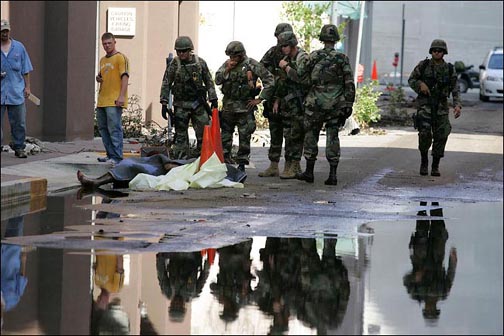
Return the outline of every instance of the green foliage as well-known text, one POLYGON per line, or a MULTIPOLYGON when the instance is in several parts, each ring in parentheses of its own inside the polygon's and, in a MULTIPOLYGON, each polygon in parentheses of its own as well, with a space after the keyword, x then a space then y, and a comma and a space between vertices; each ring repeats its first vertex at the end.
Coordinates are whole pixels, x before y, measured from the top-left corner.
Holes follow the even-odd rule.
POLYGON ((140 104, 140 96, 133 93, 128 99, 128 107, 123 111, 122 120, 124 138, 137 138, 142 136, 142 128, 144 124, 143 117, 143 110, 140 104))
POLYGON ((353 107, 354 113, 354 117, 359 124, 362 129, 368 128, 371 122, 376 122, 381 119, 380 109, 378 107, 376 103, 382 93, 382 92, 374 90, 378 83, 377 81, 372 81, 356 89, 356 97, 355 102, 353 107))
MULTIPOLYGON (((130 138, 138 138, 143 140, 146 144, 153 145, 163 144, 166 143, 167 133, 168 132, 167 127, 162 127, 154 121, 144 122, 143 110, 140 104, 141 99, 139 95, 133 94, 128 99, 128 108, 123 111, 122 120, 123 132, 123 136, 125 139, 130 138)), ((94 137, 100 137, 97 124, 96 114, 95 112, 94 127, 94 137)))
POLYGON ((407 114, 406 108, 404 107, 406 102, 404 90, 403 91, 402 87, 399 87, 395 89, 390 91, 389 110, 391 117, 400 117, 406 114, 407 114))
POLYGON ((282 18, 286 20, 291 24, 298 39, 300 47, 309 53, 311 50, 311 45, 313 40, 318 38, 321 29, 324 24, 323 17, 327 17, 326 13, 330 6, 330 2, 323 4, 316 4, 311 7, 304 5, 302 1, 284 1, 282 4, 283 11, 282 18))

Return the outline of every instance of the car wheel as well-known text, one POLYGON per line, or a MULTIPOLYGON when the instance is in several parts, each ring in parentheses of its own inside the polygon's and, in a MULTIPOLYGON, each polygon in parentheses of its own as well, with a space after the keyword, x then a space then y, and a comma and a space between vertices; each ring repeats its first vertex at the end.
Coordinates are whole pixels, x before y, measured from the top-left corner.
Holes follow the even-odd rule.
POLYGON ((460 93, 466 93, 468 89, 468 82, 464 79, 460 79, 462 78, 458 79, 457 84, 458 84, 460 93))
POLYGON ((481 94, 480 92, 479 99, 482 101, 487 102, 489 101, 489 97, 481 94))

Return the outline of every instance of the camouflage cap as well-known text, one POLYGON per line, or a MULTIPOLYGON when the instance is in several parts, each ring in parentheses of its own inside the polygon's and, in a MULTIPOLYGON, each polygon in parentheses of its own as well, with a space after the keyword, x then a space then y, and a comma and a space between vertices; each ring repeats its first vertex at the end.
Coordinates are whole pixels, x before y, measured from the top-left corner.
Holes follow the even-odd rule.
POLYGON ((189 49, 193 50, 194 48, 192 41, 188 36, 181 36, 177 38, 175 42, 175 50, 185 50, 189 49))
POLYGON ((440 39, 436 39, 432 41, 429 51, 429 55, 430 54, 432 53, 432 49, 436 49, 436 48, 445 50, 444 51, 444 54, 448 54, 447 45, 445 41, 440 39))
POLYGON ((230 56, 235 55, 241 54, 241 53, 245 54, 246 52, 243 44, 239 41, 231 41, 227 46, 225 51, 226 55, 230 56))
POLYGON ((334 24, 327 24, 322 27, 319 37, 319 40, 324 42, 327 41, 336 42, 340 40, 339 34, 337 28, 334 24))
POLYGON ((278 35, 277 40, 278 38, 278 46, 283 46, 287 45, 292 46, 296 46, 298 43, 298 41, 295 35, 292 31, 285 31, 278 35))
POLYGON ((279 23, 276 27, 275 31, 274 36, 277 37, 283 32, 288 31, 293 31, 292 26, 288 23, 279 23))

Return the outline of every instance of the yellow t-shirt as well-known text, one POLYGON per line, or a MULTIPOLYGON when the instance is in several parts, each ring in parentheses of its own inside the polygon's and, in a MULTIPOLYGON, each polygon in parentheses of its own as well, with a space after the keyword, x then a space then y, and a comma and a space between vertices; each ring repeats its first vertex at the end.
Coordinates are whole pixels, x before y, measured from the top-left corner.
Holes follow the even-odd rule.
MULTIPOLYGON (((111 56, 105 56, 100 59, 100 71, 103 81, 100 86, 98 97, 97 107, 106 107, 115 106, 115 102, 120 94, 121 86, 121 79, 123 75, 129 76, 129 62, 126 56, 119 52, 111 56)), ((125 98, 125 102, 122 108, 126 108, 128 104, 128 97, 126 89, 125 98)))

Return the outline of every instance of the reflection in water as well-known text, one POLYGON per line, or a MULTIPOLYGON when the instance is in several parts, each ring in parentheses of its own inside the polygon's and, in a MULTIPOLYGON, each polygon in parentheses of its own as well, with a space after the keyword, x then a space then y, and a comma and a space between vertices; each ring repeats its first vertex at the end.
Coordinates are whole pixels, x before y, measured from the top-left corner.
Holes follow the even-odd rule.
POLYGON ((217 249, 219 256, 219 271, 216 282, 210 284, 211 293, 216 296, 219 302, 223 305, 223 309, 220 315, 221 319, 227 322, 233 321, 237 319, 240 308, 247 304, 251 304, 251 296, 252 290, 251 285, 251 281, 254 277, 251 273, 251 262, 250 253, 252 246, 252 238, 247 241, 237 244, 217 249))
MULTIPOLYGON (((100 289, 100 293, 96 300, 92 304, 92 308, 90 328, 91 334, 109 334, 128 335, 130 332, 130 322, 127 314, 122 307, 120 297, 116 296, 124 286, 124 280, 123 255, 111 254, 106 254, 106 250, 97 250, 94 264, 93 262, 94 285, 100 289)), ((96 213, 96 218, 117 218, 121 216, 115 213, 100 211, 96 213)), ((105 239, 122 240, 122 237, 106 238, 96 234, 95 239, 105 239)), ((108 198, 103 198, 102 203, 111 203, 116 202, 108 198)))
POLYGON ((288 332, 288 324, 290 316, 294 315, 309 326, 316 329, 319 334, 326 334, 328 329, 336 329, 341 323, 345 314, 350 294, 350 287, 347 270, 340 258, 336 257, 335 253, 337 240, 335 238, 325 239, 321 259, 317 251, 316 240, 311 238, 298 239, 294 238, 268 238, 265 247, 260 251, 264 269, 259 273, 259 284, 256 292, 259 308, 273 317, 273 323, 270 329, 271 335, 288 332))
MULTIPOLYGON (((1 247, 1 290, 2 312, 2 327, 3 325, 3 315, 4 311, 10 311, 17 305, 26 288, 28 281, 25 270, 26 270, 26 253, 20 245, 2 244, 1 247)), ((23 216, 19 216, 8 219, 4 238, 22 236, 23 232, 24 219, 23 216)))
POLYGON ((159 285, 162 293, 170 300, 169 315, 171 321, 182 322, 187 311, 186 304, 192 299, 199 296, 205 283, 209 273, 209 265, 208 260, 203 261, 202 254, 198 252, 177 253, 171 252, 166 253, 164 252, 156 254, 156 266, 159 285))
MULTIPOLYGON (((457 253, 455 247, 451 247, 447 271, 444 266, 445 246, 448 237, 448 233, 446 229, 444 220, 440 219, 423 220, 419 219, 416 223, 416 231, 412 234, 409 245, 410 251, 410 257, 413 269, 403 277, 403 282, 411 298, 420 302, 424 301, 423 317, 427 322, 434 323, 438 320, 441 310, 437 308, 437 301, 446 299, 451 289, 454 280, 457 263, 457 253)), ((433 208, 430 212, 431 216, 443 217, 443 212, 442 208, 433 208)), ((427 216, 427 210, 422 210, 417 213, 418 216, 427 216)), ((439 202, 432 202, 432 206, 436 207, 439 206, 439 202)), ((421 202, 420 205, 425 207, 428 202, 421 202)))

